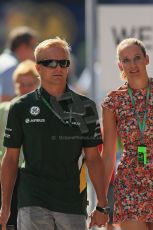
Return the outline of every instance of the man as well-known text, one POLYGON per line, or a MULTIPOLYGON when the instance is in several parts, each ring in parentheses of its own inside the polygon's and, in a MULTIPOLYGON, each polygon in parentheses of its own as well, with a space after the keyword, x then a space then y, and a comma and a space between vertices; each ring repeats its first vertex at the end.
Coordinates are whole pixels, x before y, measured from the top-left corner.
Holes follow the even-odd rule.
POLYGON ((67 84, 68 68, 70 64, 70 48, 67 42, 57 37, 58 38, 45 40, 38 45, 35 50, 36 67, 41 79, 41 87, 34 92, 23 97, 12 105, 8 116, 8 120, 5 134, 4 143, 7 149, 2 162, 2 171, 1 175, 2 187, 2 204, 0 221, 4 227, 8 219, 10 211, 11 195, 16 176, 19 156, 21 145, 23 148, 23 152, 25 160, 25 167, 21 170, 18 194, 19 207, 18 216, 18 230, 41 230, 39 229, 53 230, 86 230, 86 207, 87 203, 86 198, 86 187, 85 178, 81 178, 84 173, 84 163, 80 164, 82 151, 84 151, 84 158, 93 184, 97 195, 97 207, 91 215, 91 220, 90 227, 95 225, 101 226, 106 224, 108 217, 106 213, 107 201, 103 201, 102 171, 100 154, 99 154, 97 146, 102 142, 101 138, 100 129, 95 103, 85 97, 78 95, 68 88, 67 84))
POLYGON ((34 58, 33 51, 36 45, 38 36, 37 35, 36 31, 30 28, 25 26, 20 26, 22 27, 17 27, 12 30, 9 35, 8 40, 6 45, 7 47, 4 51, 0 56, 0 101, 8 101, 12 99, 15 96, 13 84, 12 80, 12 76, 13 72, 19 63, 20 62, 29 59, 33 60, 34 58))
MULTIPOLYGON (((4 155, 5 149, 3 145, 3 138, 8 114, 9 108, 12 102, 16 100, 21 96, 30 92, 34 90, 38 87, 40 83, 40 79, 39 78, 38 73, 35 67, 35 62, 31 60, 25 60, 18 65, 13 74, 13 83, 15 92, 17 96, 11 101, 4 102, 0 103, 0 162, 3 155, 4 155)), ((11 207, 11 215, 8 221, 8 225, 13 225, 16 230, 17 228, 17 185, 18 181, 16 181, 15 189, 14 189, 12 202, 11 207)), ((20 167, 23 161, 23 156, 21 152, 18 166, 20 167)))

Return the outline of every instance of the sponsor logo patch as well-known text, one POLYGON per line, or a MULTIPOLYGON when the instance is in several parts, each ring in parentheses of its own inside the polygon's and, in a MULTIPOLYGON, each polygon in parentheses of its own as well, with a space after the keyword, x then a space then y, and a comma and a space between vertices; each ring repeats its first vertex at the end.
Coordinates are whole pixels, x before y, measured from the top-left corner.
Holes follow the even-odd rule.
POLYGON ((37 116, 40 112, 40 108, 37 106, 32 106, 30 109, 30 114, 34 116, 37 116))
POLYGON ((45 119, 32 119, 26 118, 25 121, 25 123, 28 123, 26 124, 31 123, 41 123, 45 122, 45 119))

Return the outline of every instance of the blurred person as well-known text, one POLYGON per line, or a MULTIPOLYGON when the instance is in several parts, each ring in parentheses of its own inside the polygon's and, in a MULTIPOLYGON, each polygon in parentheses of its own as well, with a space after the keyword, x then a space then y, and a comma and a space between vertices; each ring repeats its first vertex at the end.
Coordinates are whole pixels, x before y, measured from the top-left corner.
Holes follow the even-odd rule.
POLYGON ((3 139, 4 131, 6 125, 8 112, 10 107, 11 103, 18 99, 18 97, 19 97, 32 91, 36 89, 40 83, 39 76, 37 71, 35 67, 35 62, 31 60, 26 60, 22 62, 21 62, 14 71, 12 77, 13 84, 16 97, 11 100, 12 101, 1 102, 0 105, 0 148, 0 155, 3 155, 4 153, 3 139))
POLYGON ((43 41, 36 47, 35 51, 36 67, 41 79, 41 87, 35 91, 21 98, 11 106, 8 117, 7 125, 4 140, 4 145, 7 149, 3 158, 2 163, 1 179, 2 185, 2 203, 0 221, 4 229, 10 214, 10 210, 11 196, 17 172, 17 168, 21 145, 23 147, 23 151, 25 162, 25 167, 21 169, 18 192, 18 230, 34 230, 38 229, 53 230, 86 230, 86 207, 87 203, 86 196, 86 186, 85 179, 82 175, 84 170, 83 162, 79 161, 84 148, 85 160, 89 173, 97 195, 97 207, 91 214, 90 228, 94 226, 104 226, 108 219, 108 209, 101 200, 104 194, 101 188, 102 176, 101 158, 97 146, 102 142, 97 112, 96 107, 94 102, 87 98, 75 93, 67 87, 67 81, 68 71, 70 64, 70 45, 64 40, 58 37, 43 41))
POLYGON ((77 70, 76 71, 77 67, 77 59, 74 54, 71 53, 70 58, 70 62, 71 64, 69 68, 67 81, 68 85, 71 90, 76 91, 76 86, 78 81, 77 70))
MULTIPOLYGON (((18 100, 21 96, 26 94, 34 90, 39 86, 40 82, 38 73, 35 67, 35 62, 31 60, 25 60, 19 64, 13 73, 13 83, 16 95, 16 96, 12 101, 0 103, 0 159, 2 159, 3 154, 4 156, 5 149, 3 145, 3 138, 9 110, 11 103, 18 100)), ((17 228, 17 191, 18 179, 17 179, 14 190, 12 199, 11 210, 11 215, 8 221, 8 225, 13 225, 16 230, 17 228)), ((20 167, 23 162, 23 156, 21 152, 18 166, 20 167)))
POLYGON ((117 50, 118 64, 122 78, 127 81, 119 88, 109 93, 102 104, 103 110, 103 122, 104 140, 102 157, 105 179, 104 178, 105 190, 105 194, 104 201, 106 196, 112 172, 115 164, 116 142, 117 136, 119 136, 123 146, 123 153, 118 167, 114 185, 114 197, 115 201, 114 216, 114 223, 120 224, 122 230, 153 230, 153 135, 153 78, 149 78, 146 67, 149 63, 149 58, 142 42, 135 38, 129 38, 124 40, 118 45, 117 50))
POLYGON ((37 42, 38 36, 36 31, 26 26, 21 26, 19 27, 15 27, 15 28, 11 30, 6 43, 6 48, 0 56, 0 101, 8 101, 12 99, 15 95, 14 90, 12 79, 12 76, 13 72, 16 68, 19 63, 20 62, 25 60, 28 59, 34 60, 34 57, 33 52, 37 42))
POLYGON ((103 96, 102 93, 102 85, 101 87, 102 79, 102 72, 101 65, 97 58, 94 61, 93 67, 94 75, 94 86, 93 85, 93 79, 92 81, 93 76, 91 75, 90 71, 86 66, 81 73, 79 78, 77 82, 76 81, 75 89, 80 93, 87 96, 87 97, 91 98, 94 96, 94 101, 95 101, 98 108, 98 112, 102 113, 101 112, 101 101, 103 96), (95 95, 92 95, 92 87, 94 87, 94 92, 95 95))

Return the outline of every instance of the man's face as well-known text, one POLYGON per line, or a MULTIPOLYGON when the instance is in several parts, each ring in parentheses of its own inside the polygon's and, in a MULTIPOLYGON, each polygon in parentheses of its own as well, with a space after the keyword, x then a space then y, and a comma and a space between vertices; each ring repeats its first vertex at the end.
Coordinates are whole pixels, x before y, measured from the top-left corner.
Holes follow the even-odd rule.
MULTIPOLYGON (((63 67, 58 63, 56 67, 53 67, 45 66, 42 64, 37 64, 36 66, 38 71, 41 78, 41 80, 42 86, 49 85, 55 86, 58 85, 66 85, 66 82, 68 74, 68 67, 61 68, 63 67)), ((60 48, 54 47, 50 47, 52 48, 48 48, 42 51, 38 59, 38 61, 49 60, 69 60, 69 56, 68 54, 63 48, 59 47, 60 48)))

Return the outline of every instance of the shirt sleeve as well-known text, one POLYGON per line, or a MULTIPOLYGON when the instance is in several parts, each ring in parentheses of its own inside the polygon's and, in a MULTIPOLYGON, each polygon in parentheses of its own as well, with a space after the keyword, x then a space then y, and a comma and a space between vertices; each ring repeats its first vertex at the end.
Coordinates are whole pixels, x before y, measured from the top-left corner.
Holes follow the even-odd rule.
POLYGON ((8 115, 7 124, 5 130, 3 143, 5 147, 16 148, 20 148, 22 144, 23 138, 23 132, 22 128, 21 119, 19 115, 20 113, 18 109, 18 105, 17 104, 13 104, 12 106, 11 104, 8 115))
POLYGON ((113 92, 110 93, 105 97, 103 102, 102 103, 102 108, 106 108, 114 112, 115 109, 114 96, 113 92))

